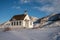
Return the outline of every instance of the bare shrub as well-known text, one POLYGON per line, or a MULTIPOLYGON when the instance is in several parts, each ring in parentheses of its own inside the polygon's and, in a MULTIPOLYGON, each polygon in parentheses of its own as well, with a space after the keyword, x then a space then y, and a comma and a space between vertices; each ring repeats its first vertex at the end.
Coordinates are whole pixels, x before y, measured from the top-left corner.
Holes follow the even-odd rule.
POLYGON ((3 31, 5 32, 11 30, 11 28, 10 27, 6 27, 3 31))

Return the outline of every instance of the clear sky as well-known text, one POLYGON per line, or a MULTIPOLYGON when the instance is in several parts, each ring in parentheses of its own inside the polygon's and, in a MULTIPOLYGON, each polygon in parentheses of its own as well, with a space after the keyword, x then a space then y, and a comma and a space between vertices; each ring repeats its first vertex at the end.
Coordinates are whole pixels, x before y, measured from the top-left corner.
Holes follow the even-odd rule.
POLYGON ((8 21, 10 19, 11 19, 12 16, 19 14, 23 14, 25 10, 28 10, 28 14, 31 16, 34 16, 40 18, 48 15, 52 13, 55 13, 60 12, 60 0, 0 0, 0 23, 2 23, 8 21))

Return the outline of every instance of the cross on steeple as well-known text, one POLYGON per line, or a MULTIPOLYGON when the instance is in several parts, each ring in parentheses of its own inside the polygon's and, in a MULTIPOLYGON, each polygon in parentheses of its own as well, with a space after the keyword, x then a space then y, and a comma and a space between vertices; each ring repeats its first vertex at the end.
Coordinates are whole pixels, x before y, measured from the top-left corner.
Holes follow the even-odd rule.
POLYGON ((27 14, 29 12, 26 10, 25 9, 24 14, 27 14))

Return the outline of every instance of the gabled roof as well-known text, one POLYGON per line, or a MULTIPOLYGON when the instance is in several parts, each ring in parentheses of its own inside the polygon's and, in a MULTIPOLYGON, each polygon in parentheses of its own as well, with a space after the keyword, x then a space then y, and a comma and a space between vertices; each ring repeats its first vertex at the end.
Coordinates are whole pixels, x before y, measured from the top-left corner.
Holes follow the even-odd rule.
POLYGON ((24 20, 24 19, 27 14, 19 14, 21 15, 16 15, 12 17, 10 21, 14 20, 12 19, 17 20, 24 20))

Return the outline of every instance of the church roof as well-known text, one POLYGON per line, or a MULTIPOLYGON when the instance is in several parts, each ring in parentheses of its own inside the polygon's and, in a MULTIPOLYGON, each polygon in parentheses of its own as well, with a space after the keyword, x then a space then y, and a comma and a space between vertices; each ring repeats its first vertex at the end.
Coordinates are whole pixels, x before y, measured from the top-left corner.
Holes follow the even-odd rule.
POLYGON ((24 20, 24 19, 27 14, 19 14, 21 15, 16 15, 12 17, 10 21, 15 20, 24 20))

